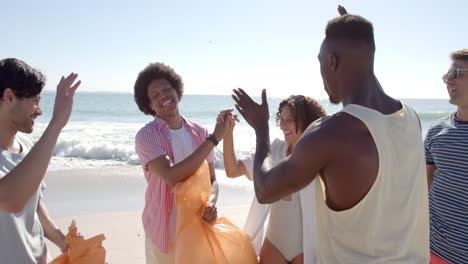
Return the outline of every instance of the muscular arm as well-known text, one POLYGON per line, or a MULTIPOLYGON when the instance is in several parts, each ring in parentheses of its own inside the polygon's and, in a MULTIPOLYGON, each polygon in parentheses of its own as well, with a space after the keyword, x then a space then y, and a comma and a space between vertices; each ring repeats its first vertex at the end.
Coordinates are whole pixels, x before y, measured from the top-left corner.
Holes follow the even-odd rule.
POLYGON ((428 164, 426 165, 427 175, 428 185, 428 189, 430 189, 433 181, 433 175, 436 169, 436 168, 435 164, 428 164))
POLYGON ((43 228, 45 237, 48 239, 60 248, 62 252, 66 250, 67 246, 65 242, 65 237, 61 230, 58 228, 54 221, 50 217, 47 209, 42 201, 43 200, 39 200, 37 209, 37 213, 41 224, 43 228))
POLYGON ((257 142, 254 163, 254 185, 257 198, 260 203, 271 203, 276 201, 287 195, 291 194, 300 190, 313 181, 320 170, 325 167, 329 154, 330 147, 326 129, 316 130, 309 133, 302 138, 297 144, 293 152, 289 158, 283 161, 273 168, 269 168, 268 155, 270 151, 270 145, 267 127, 256 131, 257 142))

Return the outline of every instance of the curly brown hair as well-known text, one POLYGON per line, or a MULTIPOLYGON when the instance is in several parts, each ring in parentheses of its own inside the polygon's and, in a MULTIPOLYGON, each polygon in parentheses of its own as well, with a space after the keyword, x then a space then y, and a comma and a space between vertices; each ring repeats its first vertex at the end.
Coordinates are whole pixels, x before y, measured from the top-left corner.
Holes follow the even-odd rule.
POLYGON ((149 84, 154 80, 159 79, 163 79, 167 80, 176 91, 179 100, 181 100, 184 90, 184 85, 181 76, 176 73, 171 67, 162 63, 151 63, 139 73, 134 85, 134 97, 135 101, 139 108, 142 112, 148 115, 156 116, 156 112, 149 107, 150 100, 149 100, 147 92, 149 84))
POLYGON ((280 102, 276 116, 276 120, 278 127, 281 119, 281 112, 286 105, 289 106, 296 128, 296 132, 302 132, 313 122, 321 117, 326 116, 326 112, 322 105, 315 100, 307 96, 299 95, 292 95, 280 102))

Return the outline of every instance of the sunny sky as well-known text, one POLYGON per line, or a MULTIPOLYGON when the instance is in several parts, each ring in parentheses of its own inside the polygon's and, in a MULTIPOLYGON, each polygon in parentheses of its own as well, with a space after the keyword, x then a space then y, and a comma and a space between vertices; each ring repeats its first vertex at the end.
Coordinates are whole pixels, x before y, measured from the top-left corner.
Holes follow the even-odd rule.
POLYGON ((319 70, 317 56, 327 21, 337 16, 336 5, 345 5, 349 13, 362 15, 373 22, 377 49, 375 67, 376 74, 387 93, 398 98, 447 98, 445 87, 440 77, 450 67, 449 52, 468 47, 467 20, 468 0, 438 1, 433 0, 423 1, 397 0, 390 1, 354 0, 331 1, 297 0, 271 0, 259 1, 255 0, 143 1, 97 1, 93 0, 69 1, 45 1, 2 1, 2 38, 0 42, 0 58, 13 57, 22 59, 45 72, 48 78, 47 90, 54 90, 60 76, 73 71, 79 73, 83 84, 79 91, 131 92, 138 72, 151 62, 163 62, 173 67, 184 79, 186 94, 229 94, 232 88, 242 87, 254 94, 265 88, 270 96, 287 96, 291 94, 303 94, 318 98, 326 98, 319 70))

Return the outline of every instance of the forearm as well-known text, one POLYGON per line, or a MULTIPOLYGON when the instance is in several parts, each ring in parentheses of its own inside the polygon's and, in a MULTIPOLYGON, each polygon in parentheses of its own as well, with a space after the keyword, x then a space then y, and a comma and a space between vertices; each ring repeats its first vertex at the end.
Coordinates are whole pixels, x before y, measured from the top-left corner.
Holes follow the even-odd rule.
POLYGON ((27 203, 37 190, 44 176, 62 127, 57 126, 50 122, 49 125, 37 143, 32 148, 23 160, 12 170, 2 178, 0 180, 0 199, 1 209, 14 212, 21 211, 25 204, 27 203))
POLYGON ((163 176, 170 185, 174 186, 178 183, 187 179, 195 173, 210 153, 213 149, 215 145, 211 141, 207 140, 199 146, 193 153, 186 158, 180 162, 176 164, 169 167, 167 171, 163 176))
POLYGON ((240 162, 237 159, 235 155, 234 148, 233 137, 232 133, 230 133, 225 136, 223 143, 223 151, 224 165, 226 173, 227 176, 231 178, 237 177, 242 175, 243 173, 240 162))
POLYGON ((264 166, 265 161, 270 153, 270 148, 269 129, 267 125, 264 128, 256 130, 256 150, 254 160, 254 186, 256 195, 259 201, 263 201, 266 194, 268 193, 270 184, 269 179, 266 175, 271 168, 264 166))
POLYGON ((52 242, 62 249, 65 243, 64 240, 65 237, 61 230, 57 226, 54 221, 53 221, 49 215, 47 208, 45 206, 42 201, 39 201, 37 210, 38 216, 44 231, 44 236, 52 242))

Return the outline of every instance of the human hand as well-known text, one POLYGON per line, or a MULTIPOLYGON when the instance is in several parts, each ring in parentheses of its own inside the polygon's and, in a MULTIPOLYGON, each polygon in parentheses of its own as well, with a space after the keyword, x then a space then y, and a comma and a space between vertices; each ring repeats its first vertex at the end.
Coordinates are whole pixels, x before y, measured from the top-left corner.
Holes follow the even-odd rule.
POLYGON ((210 201, 204 211, 203 220, 207 222, 207 223, 211 223, 214 222, 217 218, 217 209, 215 204, 211 202, 210 201))
POLYGON ((216 125, 213 134, 219 143, 225 136, 229 129, 229 125, 230 125, 228 121, 229 117, 232 113, 233 109, 226 109, 221 111, 218 115, 216 122, 216 125))
POLYGON ((269 112, 268 105, 266 97, 266 90, 263 88, 261 97, 263 103, 259 104, 252 100, 250 96, 246 92, 240 88, 237 89, 233 90, 234 93, 232 97, 236 103, 235 107, 248 123, 250 126, 256 130, 268 127, 269 112))
POLYGON ((236 114, 232 114, 231 112, 231 114, 227 116, 226 120, 228 128, 228 129, 227 133, 232 135, 235 125, 236 122, 239 122, 239 120, 236 114))
POLYGON ((73 101, 75 92, 80 85, 81 81, 76 82, 73 86, 73 84, 79 75, 75 73, 71 73, 68 77, 64 78, 63 75, 57 87, 57 89, 54 107, 52 119, 50 123, 55 125, 61 129, 66 125, 68 121, 72 111, 73 101))
POLYGON ((340 15, 341 16, 348 14, 347 10, 342 6, 340 5, 338 5, 338 9, 337 7, 338 12, 340 15))

